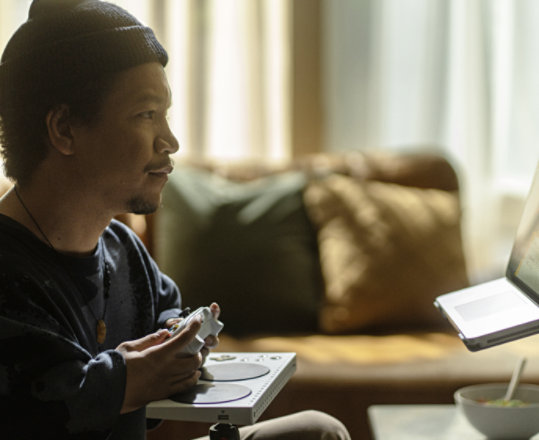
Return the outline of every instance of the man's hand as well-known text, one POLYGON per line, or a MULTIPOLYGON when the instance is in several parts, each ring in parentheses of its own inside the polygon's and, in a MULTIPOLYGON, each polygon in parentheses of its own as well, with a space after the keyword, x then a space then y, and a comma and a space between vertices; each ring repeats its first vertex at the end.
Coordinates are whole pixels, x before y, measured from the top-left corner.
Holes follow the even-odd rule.
POLYGON ((180 351, 195 337, 201 326, 200 321, 194 320, 182 331, 173 337, 169 336, 168 330, 162 330, 137 340, 124 342, 116 348, 125 358, 127 370, 126 389, 121 413, 126 413, 137 409, 152 401, 166 398, 173 394, 183 391, 195 385, 200 377, 199 369, 203 362, 202 354, 188 355, 180 351))
MULTIPOLYGON (((206 358, 208 355, 211 349, 215 348, 219 343, 219 337, 210 335, 205 340, 205 344, 201 351, 202 358, 204 363, 206 358)), ((218 319, 220 314, 220 308, 218 304, 214 302, 210 305, 210 309, 215 319, 218 319)), ((165 324, 168 329, 183 319, 181 318, 172 318, 167 320, 165 324)))

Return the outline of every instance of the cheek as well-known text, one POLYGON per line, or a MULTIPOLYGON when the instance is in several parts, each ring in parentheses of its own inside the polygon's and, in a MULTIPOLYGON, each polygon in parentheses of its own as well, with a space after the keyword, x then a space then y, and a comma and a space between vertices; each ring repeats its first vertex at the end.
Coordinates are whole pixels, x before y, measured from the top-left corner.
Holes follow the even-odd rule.
POLYGON ((96 129, 85 138, 89 141, 84 146, 79 157, 81 172, 89 173, 95 176, 99 175, 102 179, 114 178, 114 176, 123 175, 122 180, 130 180, 128 174, 141 173, 152 160, 154 154, 153 141, 153 133, 149 130, 144 130, 125 122, 115 120, 96 129), (107 176, 108 172, 113 175, 107 176))
POLYGON ((153 155, 153 142, 149 136, 138 136, 132 133, 125 133, 122 135, 116 136, 108 140, 108 149, 105 153, 109 160, 121 165, 124 166, 139 164, 145 166, 151 159, 153 155))

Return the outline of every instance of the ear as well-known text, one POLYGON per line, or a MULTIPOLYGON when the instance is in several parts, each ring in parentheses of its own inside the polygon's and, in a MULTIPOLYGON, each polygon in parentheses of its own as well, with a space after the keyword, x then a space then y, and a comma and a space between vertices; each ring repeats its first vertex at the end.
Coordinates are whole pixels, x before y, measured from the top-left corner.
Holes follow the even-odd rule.
POLYGON ((70 155, 74 154, 73 143, 73 137, 69 107, 65 103, 50 110, 46 117, 46 122, 48 133, 48 138, 51 146, 63 155, 70 155))

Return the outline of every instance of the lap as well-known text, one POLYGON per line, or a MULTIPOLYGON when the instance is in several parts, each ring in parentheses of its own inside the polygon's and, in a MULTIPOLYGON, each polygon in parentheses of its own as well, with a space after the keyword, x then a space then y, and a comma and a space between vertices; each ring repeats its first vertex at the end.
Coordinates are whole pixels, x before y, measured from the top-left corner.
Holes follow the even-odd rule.
MULTIPOLYGON (((242 427, 239 430, 241 440, 296 440, 300 438, 303 440, 349 440, 350 436, 342 423, 333 417, 318 411, 309 410, 257 423, 253 425, 242 427)), ((203 437, 198 440, 207 440, 209 437, 203 437)))

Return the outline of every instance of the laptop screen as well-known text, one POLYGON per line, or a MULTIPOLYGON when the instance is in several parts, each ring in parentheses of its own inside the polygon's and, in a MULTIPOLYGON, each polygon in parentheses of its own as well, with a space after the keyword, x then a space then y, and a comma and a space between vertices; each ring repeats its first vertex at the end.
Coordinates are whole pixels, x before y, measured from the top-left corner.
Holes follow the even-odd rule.
POLYGON ((507 269, 506 276, 513 282, 528 294, 530 298, 539 303, 539 166, 537 167, 531 187, 519 225, 507 269))

